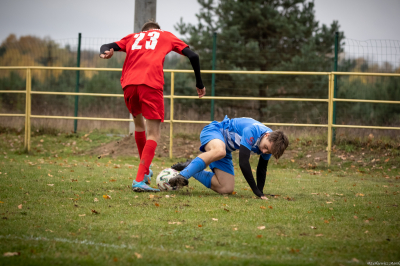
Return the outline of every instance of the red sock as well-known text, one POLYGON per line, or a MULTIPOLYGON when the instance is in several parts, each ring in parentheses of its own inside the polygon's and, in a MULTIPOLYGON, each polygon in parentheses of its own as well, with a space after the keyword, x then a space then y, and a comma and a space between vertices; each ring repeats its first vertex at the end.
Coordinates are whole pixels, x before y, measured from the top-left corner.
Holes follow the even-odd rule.
POLYGON ((154 158, 155 152, 158 143, 152 140, 147 140, 144 148, 139 166, 138 172, 136 177, 136 181, 139 182, 143 181, 144 177, 145 174, 149 174, 149 168, 153 158, 154 158))
POLYGON ((146 143, 146 135, 145 131, 139 132, 135 131, 135 139, 137 146, 140 158, 142 158, 142 153, 146 143))

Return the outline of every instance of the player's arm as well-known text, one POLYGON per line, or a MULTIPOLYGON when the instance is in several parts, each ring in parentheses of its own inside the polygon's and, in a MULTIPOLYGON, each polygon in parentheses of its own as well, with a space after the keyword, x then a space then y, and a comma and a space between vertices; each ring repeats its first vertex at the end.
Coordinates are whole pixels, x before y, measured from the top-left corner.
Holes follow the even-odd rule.
POLYGON ((246 147, 242 145, 240 145, 239 154, 239 164, 242 172, 247 182, 255 195, 259 197, 263 197, 264 199, 265 195, 260 190, 257 186, 253 176, 249 160, 251 151, 246 147))
POLYGON ((266 176, 267 172, 267 168, 269 160, 265 160, 261 155, 259 158, 256 175, 257 175, 257 186, 259 190, 263 193, 263 189, 265 184, 266 176))
POLYGON ((100 57, 104 59, 108 59, 112 57, 114 51, 120 51, 121 49, 115 42, 114 43, 104 44, 101 46, 100 51, 100 57))
POLYGON ((194 71, 196 79, 196 87, 198 94, 200 98, 205 95, 206 90, 202 82, 200 71, 200 63, 198 54, 197 54, 191 50, 187 47, 182 50, 182 54, 186 56, 187 56, 190 61, 194 71))

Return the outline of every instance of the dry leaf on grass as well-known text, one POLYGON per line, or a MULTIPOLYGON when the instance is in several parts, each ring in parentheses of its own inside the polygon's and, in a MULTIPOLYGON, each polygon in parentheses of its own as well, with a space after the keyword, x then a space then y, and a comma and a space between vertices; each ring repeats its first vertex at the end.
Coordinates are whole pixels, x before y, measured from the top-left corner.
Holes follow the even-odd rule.
POLYGON ((316 235, 315 236, 319 237, 324 235, 322 234, 318 234, 316 235))
POLYGON ((311 229, 317 229, 317 227, 313 226, 311 226, 311 229))
POLYGON ((103 198, 106 199, 111 199, 111 196, 107 195, 103 195, 103 198))
POLYGON ((136 258, 141 259, 142 257, 142 255, 138 253, 134 252, 134 253, 136 257, 136 258))
POLYGON ((54 184, 46 184, 49 186, 54 186, 54 184))
POLYGON ((99 200, 96 198, 94 198, 94 202, 98 202, 99 200))
POLYGON ((155 198, 154 197, 154 195, 150 194, 149 197, 151 199, 155 198))
POLYGON ((218 219, 216 218, 212 218, 213 221, 218 221, 218 219))
POLYGON ((237 228, 232 228, 232 230, 237 231, 239 229, 237 228))
POLYGON ((2 255, 5 257, 18 256, 20 255, 20 252, 6 252, 2 255))
POLYGON ((22 209, 22 204, 20 204, 19 206, 18 204, 18 209, 22 209))
POLYGON ((266 209, 266 207, 264 206, 260 206, 261 209, 266 209))
POLYGON ((86 214, 79 214, 80 217, 82 217, 86 216, 86 214))
POLYGON ((262 235, 257 235, 257 238, 262 238, 262 235))
POLYGON ((257 227, 258 229, 262 230, 266 228, 265 226, 261 226, 257 227))
POLYGON ((91 212, 94 214, 100 214, 100 213, 93 209, 91 209, 91 212))
POLYGON ((180 222, 168 222, 168 224, 177 224, 178 225, 182 223, 180 222))
POLYGON ((155 203, 155 206, 157 207, 161 206, 157 203, 155 203))

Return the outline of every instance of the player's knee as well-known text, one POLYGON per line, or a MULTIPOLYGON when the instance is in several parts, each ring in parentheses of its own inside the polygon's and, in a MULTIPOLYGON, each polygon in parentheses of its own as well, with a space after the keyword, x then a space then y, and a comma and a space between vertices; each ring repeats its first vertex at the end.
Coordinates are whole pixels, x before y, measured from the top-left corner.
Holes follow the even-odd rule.
POLYGON ((217 149, 216 148, 215 153, 216 160, 219 160, 225 157, 226 155, 226 151, 223 149, 217 149))

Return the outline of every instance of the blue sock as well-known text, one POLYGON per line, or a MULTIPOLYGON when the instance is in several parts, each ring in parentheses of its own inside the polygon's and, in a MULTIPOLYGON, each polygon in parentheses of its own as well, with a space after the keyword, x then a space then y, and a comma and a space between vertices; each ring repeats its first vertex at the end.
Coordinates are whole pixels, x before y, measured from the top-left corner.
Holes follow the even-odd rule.
POLYGON ((205 163, 201 158, 197 157, 185 168, 185 169, 180 172, 180 176, 181 175, 188 179, 194 175, 195 174, 205 169, 206 168, 206 164, 205 163))
POLYGON ((205 187, 210 188, 211 186, 211 180, 215 173, 206 171, 202 171, 197 173, 193 176, 193 177, 204 185, 205 187))

